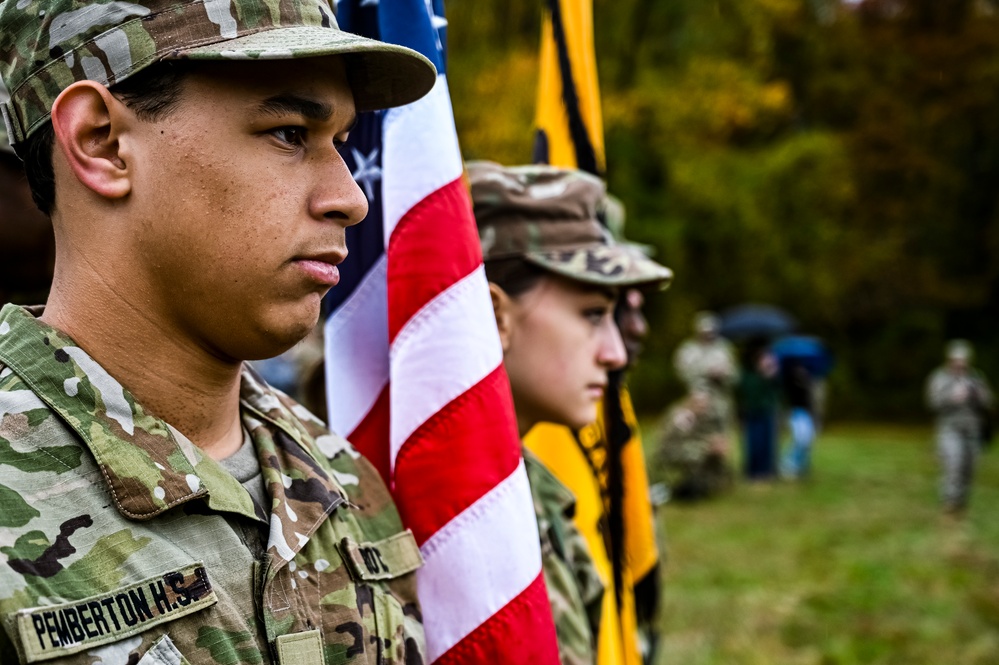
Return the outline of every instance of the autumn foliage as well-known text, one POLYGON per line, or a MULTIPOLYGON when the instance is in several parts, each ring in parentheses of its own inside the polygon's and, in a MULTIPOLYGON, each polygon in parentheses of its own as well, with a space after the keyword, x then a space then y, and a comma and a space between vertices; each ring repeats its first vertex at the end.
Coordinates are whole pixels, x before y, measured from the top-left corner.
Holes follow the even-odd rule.
MULTIPOLYGON (((965 0, 868 0, 859 3, 813 0, 596 0, 595 9, 610 189, 629 205, 628 235, 658 247, 658 258, 677 272, 672 290, 648 301, 653 331, 643 363, 632 379, 639 407, 654 411, 679 391, 669 359, 696 310, 753 301, 777 304, 797 315, 804 330, 827 339, 840 360, 832 379, 832 415, 900 417, 921 415, 921 381, 938 361, 946 338, 967 337, 978 346, 980 366, 999 379, 999 178, 999 3, 965 0)), ((515 163, 529 160, 537 79, 537 50, 540 3, 477 2, 449 4, 449 79, 465 157, 515 163)))

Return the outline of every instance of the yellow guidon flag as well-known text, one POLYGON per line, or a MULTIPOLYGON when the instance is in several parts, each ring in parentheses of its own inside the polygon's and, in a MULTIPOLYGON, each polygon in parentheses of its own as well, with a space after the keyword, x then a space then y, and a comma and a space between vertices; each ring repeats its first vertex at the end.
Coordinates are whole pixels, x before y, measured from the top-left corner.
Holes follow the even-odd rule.
MULTIPOLYGON (((564 427, 546 423, 535 426, 523 442, 577 498, 574 521, 585 538, 605 588, 597 651, 597 665, 642 665, 643 660, 637 627, 654 615, 659 557, 640 435, 630 396, 618 377, 599 406, 599 421, 575 433, 564 427), (636 602, 636 584, 642 598, 650 602, 636 602)), ((605 170, 605 150, 594 44, 592 0, 546 0, 542 25, 539 88, 533 161, 590 172, 602 176, 605 170)))
POLYGON ((593 33, 593 1, 573 0, 547 0, 544 4, 540 58, 539 92, 536 116, 536 131, 533 162, 580 169, 600 176, 605 170, 605 158, 602 120, 593 33))

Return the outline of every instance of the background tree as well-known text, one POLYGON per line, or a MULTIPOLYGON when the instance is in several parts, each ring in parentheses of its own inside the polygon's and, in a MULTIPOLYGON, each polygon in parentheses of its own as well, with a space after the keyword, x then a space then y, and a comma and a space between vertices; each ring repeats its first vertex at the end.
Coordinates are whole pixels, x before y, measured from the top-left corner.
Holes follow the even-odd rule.
MULTIPOLYGON (((640 409, 657 410, 679 389, 669 359, 698 308, 721 308, 745 301, 774 302, 797 315, 805 331, 825 337, 840 359, 831 380, 833 415, 913 417, 922 415, 922 378, 937 363, 947 337, 969 337, 979 350, 980 365, 999 378, 999 342, 992 330, 999 320, 999 227, 996 223, 999 182, 999 20, 994 2, 915 0, 867 0, 856 5, 827 0, 595 0, 596 35, 604 102, 609 186, 628 204, 630 237, 659 247, 658 258, 676 270, 677 278, 668 295, 649 299, 654 335, 632 381, 640 409)), ((519 164, 530 158, 536 83, 540 4, 481 1, 450 6, 450 76, 459 131, 466 156, 519 164)))

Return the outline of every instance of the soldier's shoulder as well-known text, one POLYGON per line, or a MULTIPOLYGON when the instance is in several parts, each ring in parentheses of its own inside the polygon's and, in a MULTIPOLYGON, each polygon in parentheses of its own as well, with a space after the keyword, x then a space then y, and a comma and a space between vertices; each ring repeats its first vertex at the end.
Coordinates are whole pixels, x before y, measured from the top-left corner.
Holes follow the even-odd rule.
POLYGON ((402 525, 392 496, 382 476, 374 465, 345 438, 337 433, 330 431, 325 424, 303 406, 283 394, 281 399, 294 416, 299 420, 300 426, 307 434, 303 439, 313 455, 346 493, 362 526, 371 537, 387 537, 402 530, 402 525))

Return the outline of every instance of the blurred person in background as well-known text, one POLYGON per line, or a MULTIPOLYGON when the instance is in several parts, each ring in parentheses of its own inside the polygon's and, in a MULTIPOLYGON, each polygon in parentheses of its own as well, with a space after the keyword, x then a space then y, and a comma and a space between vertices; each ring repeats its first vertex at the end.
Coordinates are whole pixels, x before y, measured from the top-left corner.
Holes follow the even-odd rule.
POLYGON ((729 440, 716 410, 711 408, 710 396, 706 391, 697 390, 675 403, 667 410, 660 423, 660 436, 656 450, 654 467, 669 488, 671 497, 683 501, 703 499, 716 495, 733 485, 733 474, 728 462, 729 440))
MULTIPOLYGON (((645 297, 667 285, 663 278, 621 290, 614 317, 627 353, 627 367, 609 372, 607 392, 598 407, 596 421, 576 430, 549 422, 537 424, 524 439, 525 444, 576 497, 576 510, 573 520, 587 542, 605 589, 598 645, 598 665, 636 665, 653 662, 658 640, 657 614, 660 594, 660 556, 641 433, 626 381, 627 372, 637 361, 650 328, 643 312, 645 297)), ((616 197, 607 194, 597 215, 616 242, 640 259, 653 255, 654 247, 629 241, 624 237, 625 207, 616 197)))
POLYGON ((945 513, 955 517, 961 517, 966 510, 976 462, 982 446, 991 436, 989 429, 993 395, 985 376, 971 365, 973 354, 972 346, 966 340, 952 340, 945 348, 945 363, 931 374, 926 383, 926 403, 936 417, 936 437, 937 451, 942 467, 940 494, 945 513))
MULTIPOLYGON (((615 303, 621 291, 637 285, 668 282, 671 271, 615 242, 597 219, 597 208, 604 196, 603 182, 583 172, 547 166, 502 167, 490 162, 470 162, 467 166, 487 275, 521 438, 540 422, 556 423, 577 430, 596 420, 598 406, 608 389, 611 373, 627 365, 627 353, 614 318, 615 303)), ((542 562, 563 663, 597 663, 597 640, 604 622, 605 590, 587 541, 573 522, 577 498, 536 455, 525 449, 524 455, 534 501, 542 547, 542 562)))
POLYGON ((743 460, 745 477, 751 481, 765 481, 775 479, 777 472, 777 413, 780 397, 780 387, 778 375, 778 361, 767 345, 758 343, 748 345, 745 355, 745 364, 737 390, 740 419, 743 427, 744 443, 744 453, 743 460))
POLYGON ((725 428, 731 427, 733 419, 732 396, 733 390, 739 380, 739 372, 735 353, 731 343, 719 335, 720 321, 717 315, 712 312, 705 311, 697 313, 694 319, 694 336, 683 342, 674 354, 674 364, 678 375, 686 386, 689 395, 702 390, 709 395, 712 406, 717 412, 725 428))
POLYGON ((814 416, 815 394, 812 374, 800 359, 788 358, 781 365, 781 382, 787 409, 788 426, 791 437, 789 449, 783 460, 781 468, 782 474, 790 478, 802 478, 809 474, 811 466, 811 453, 816 435, 816 429, 814 416))
POLYGON ((34 204, 21 160, 16 156, 9 143, 4 124, 0 121, 0 305, 9 302, 24 305, 35 305, 45 303, 51 283, 54 265, 54 237, 51 222, 34 204))

